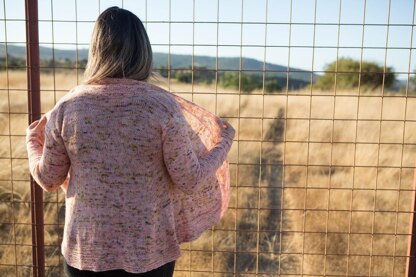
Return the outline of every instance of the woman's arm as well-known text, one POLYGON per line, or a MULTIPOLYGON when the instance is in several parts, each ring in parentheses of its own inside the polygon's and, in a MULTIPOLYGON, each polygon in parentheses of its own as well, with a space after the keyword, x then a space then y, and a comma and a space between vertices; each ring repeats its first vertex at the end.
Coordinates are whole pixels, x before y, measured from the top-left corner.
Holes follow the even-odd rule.
POLYGON ((163 140, 163 152, 165 164, 170 176, 175 184, 184 192, 190 194, 197 190, 205 178, 215 173, 218 168, 223 164, 231 147, 235 132, 230 124, 218 118, 217 122, 222 130, 222 135, 218 143, 207 153, 202 157, 198 158, 193 150, 192 145, 189 139, 187 124, 183 116, 177 116, 170 120, 164 133, 163 140))
POLYGON ((59 131, 56 127, 54 113, 51 113, 49 120, 45 115, 41 119, 34 122, 26 129, 26 140, 29 162, 29 167, 31 174, 35 180, 45 191, 52 192, 56 190, 66 180, 70 165, 70 161, 63 141, 59 131))

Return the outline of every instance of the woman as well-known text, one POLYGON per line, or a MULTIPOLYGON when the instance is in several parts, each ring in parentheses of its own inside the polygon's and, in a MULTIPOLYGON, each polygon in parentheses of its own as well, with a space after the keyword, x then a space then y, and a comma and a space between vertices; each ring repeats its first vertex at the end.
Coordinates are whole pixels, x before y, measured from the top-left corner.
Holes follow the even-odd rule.
MULTIPOLYGON (((142 22, 133 13, 113 6, 99 16, 94 28, 86 71, 86 84, 78 86, 60 100, 53 109, 38 121, 33 122, 27 129, 27 144, 30 170, 33 177, 45 191, 54 191, 62 185, 70 172, 69 184, 63 186, 66 191, 66 211, 62 250, 65 270, 68 276, 172 276, 175 262, 180 256, 179 243, 194 239, 205 229, 216 223, 208 218, 224 214, 225 202, 209 210, 197 200, 208 193, 202 187, 210 183, 210 189, 218 199, 225 195, 224 188, 216 188, 219 168, 226 171, 225 160, 234 136, 234 130, 229 124, 176 96, 146 82, 150 78, 152 67, 152 49, 142 22), (185 118, 185 114, 203 118, 212 128, 211 147, 207 149, 192 136, 192 127, 185 118)), ((204 199, 205 203, 215 202, 215 199, 204 199)), ((228 199, 224 197, 220 202, 228 199)))

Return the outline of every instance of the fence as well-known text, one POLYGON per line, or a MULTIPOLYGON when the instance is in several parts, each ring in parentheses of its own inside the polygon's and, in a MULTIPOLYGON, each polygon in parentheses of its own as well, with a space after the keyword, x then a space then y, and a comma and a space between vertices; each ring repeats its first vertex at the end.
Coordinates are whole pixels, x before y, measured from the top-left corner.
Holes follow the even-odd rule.
POLYGON ((259 1, 239 0, 82 1, 32 0, 2 0, 0 20, 0 100, 0 210, 1 214, 0 271, 2 276, 62 276, 60 246, 64 217, 64 192, 43 194, 29 178, 24 138, 26 126, 52 107, 70 88, 81 82, 90 34, 96 17, 108 6, 117 5, 137 13, 146 26, 155 52, 155 69, 160 75, 155 83, 199 104, 230 121, 238 133, 229 156, 232 190, 230 208, 222 222, 196 241, 182 245, 183 255, 177 263, 175 276, 415 276, 414 208, 414 180, 416 145, 416 92, 414 33, 415 1, 383 0, 263 0, 259 1))

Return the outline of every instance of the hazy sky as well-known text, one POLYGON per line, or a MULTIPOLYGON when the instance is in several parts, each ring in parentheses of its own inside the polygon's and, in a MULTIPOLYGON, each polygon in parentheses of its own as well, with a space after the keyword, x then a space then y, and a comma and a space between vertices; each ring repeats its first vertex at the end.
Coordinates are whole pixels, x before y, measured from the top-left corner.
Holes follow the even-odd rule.
MULTIPOLYGON (((416 69, 416 58, 415 51, 416 37, 412 40, 412 29, 415 0, 251 0, 90 0, 39 0, 40 38, 42 45, 51 47, 53 41, 55 48, 74 48, 77 41, 79 48, 87 48, 94 22, 100 11, 115 5, 126 8, 138 15, 146 25, 155 52, 169 52, 174 53, 217 56, 243 56, 287 66, 290 57, 290 66, 310 70, 323 70, 325 64, 335 61, 337 54, 337 45, 339 45, 338 56, 355 58, 359 59, 362 53, 363 59, 373 61, 393 67, 395 71, 405 73, 409 71, 409 59, 411 72, 416 69), (365 15, 364 40, 362 27, 365 15), (290 7, 292 1, 292 14, 290 18, 290 7), (289 33, 291 19, 293 24, 289 33), (307 24, 317 22, 315 29, 313 24, 307 24)), ((6 41, 15 44, 25 42, 24 7, 24 0, 1 0, 0 15, 0 42, 6 41), (7 20, 5 29, 5 15, 7 20)), ((400 80, 408 77, 399 75, 400 80)))

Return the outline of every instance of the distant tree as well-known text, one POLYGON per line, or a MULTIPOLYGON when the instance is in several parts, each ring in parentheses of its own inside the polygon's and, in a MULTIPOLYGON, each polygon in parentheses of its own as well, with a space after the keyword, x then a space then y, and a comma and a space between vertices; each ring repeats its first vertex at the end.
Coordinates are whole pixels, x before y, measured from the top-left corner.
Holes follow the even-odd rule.
POLYGON ((237 73, 227 72, 223 74, 220 79, 220 83, 221 83, 223 87, 227 88, 231 88, 238 89, 239 83, 239 77, 237 73))
POLYGON ((62 61, 60 62, 62 63, 64 67, 68 67, 69 68, 74 67, 74 63, 71 59, 67 58, 66 58, 62 61))
POLYGON ((177 70, 167 69, 168 74, 167 77, 170 76, 170 78, 175 79, 178 72, 177 70))
POLYGON ((253 74, 248 74, 242 73, 240 77, 240 74, 238 73, 227 72, 222 75, 221 80, 221 84, 226 88, 231 88, 238 89, 240 88, 242 92, 250 92, 256 89, 261 89, 262 87, 262 78, 253 74))
POLYGON ((0 71, 5 70, 6 68, 6 58, 4 57, 0 57, 0 71))
POLYGON ((194 67, 194 82, 198 82, 203 83, 210 84, 215 80, 216 76, 216 72, 213 70, 211 70, 206 67, 194 67))
POLYGON ((266 80, 264 86, 265 92, 270 93, 280 91, 283 89, 277 80, 268 80, 267 82, 266 80))
POLYGON ((337 89, 348 89, 355 88, 359 85, 365 89, 371 90, 383 85, 383 77, 384 79, 384 85, 387 89, 392 86, 396 78, 390 67, 386 68, 386 73, 384 73, 384 67, 379 65, 376 63, 363 61, 361 71, 361 81, 360 78, 360 61, 354 60, 350 58, 340 58, 337 63, 335 62, 326 65, 325 70, 326 72, 323 76, 319 77, 317 81, 314 85, 314 87, 325 90, 333 89, 335 82, 335 75, 337 79, 337 89))
POLYGON ((192 73, 187 71, 178 71, 175 76, 176 78, 179 82, 188 83, 192 83, 192 73))
POLYGON ((10 69, 24 70, 26 66, 26 61, 24 58, 20 58, 9 55, 8 54, 7 61, 7 65, 6 62, 6 57, 1 57, 0 60, 0 70, 5 70, 6 68, 6 67, 10 69))
POLYGON ((162 65, 159 69, 158 67, 157 70, 160 74, 161 76, 167 78, 168 76, 168 70, 166 66, 162 65))
POLYGON ((414 71, 413 69, 413 74, 410 78, 409 80, 409 84, 408 93, 414 95, 416 95, 416 68, 414 71))
POLYGON ((52 68, 56 65, 55 64, 53 59, 43 59, 41 60, 40 61, 40 66, 43 67, 48 68, 52 68))
POLYGON ((87 59, 82 59, 78 61, 78 67, 82 69, 85 69, 87 64, 87 59))
MULTIPOLYGON (((226 88, 238 89, 240 88, 242 92, 248 93, 254 90, 263 88, 263 78, 261 74, 246 73, 230 72, 224 73, 218 73, 219 84, 226 88)), ((202 83, 211 84, 216 78, 216 72, 203 67, 200 68, 196 67, 193 71, 193 76, 192 73, 192 68, 187 69, 183 69, 172 71, 171 74, 171 78, 174 78, 180 82, 185 83, 202 83)), ((264 85, 265 91, 269 93, 278 91, 282 88, 278 80, 274 79, 266 79, 264 85)))
POLYGON ((251 74, 241 74, 241 91, 246 92, 251 92, 256 89, 261 89, 262 87, 262 80, 260 80, 253 75, 251 74))

